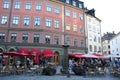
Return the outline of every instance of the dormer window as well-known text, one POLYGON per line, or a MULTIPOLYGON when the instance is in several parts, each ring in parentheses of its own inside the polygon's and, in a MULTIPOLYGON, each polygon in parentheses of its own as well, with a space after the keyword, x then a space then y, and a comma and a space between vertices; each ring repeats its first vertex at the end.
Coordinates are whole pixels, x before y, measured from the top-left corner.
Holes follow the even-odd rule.
POLYGON ((73 6, 76 6, 76 2, 74 0, 73 2, 73 6))
POLYGON ((79 8, 82 8, 82 4, 80 2, 79 4, 79 8))
POLYGON ((71 0, 66 0, 66 4, 67 2, 69 5, 70 1, 71 0))

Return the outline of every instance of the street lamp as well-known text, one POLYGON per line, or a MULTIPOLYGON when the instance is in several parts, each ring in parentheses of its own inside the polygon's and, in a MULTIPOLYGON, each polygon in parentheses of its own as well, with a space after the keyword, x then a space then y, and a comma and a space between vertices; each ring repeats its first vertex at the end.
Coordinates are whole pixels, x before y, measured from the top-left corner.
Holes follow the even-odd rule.
POLYGON ((62 67, 61 71, 63 74, 67 74, 67 77, 69 73, 68 68, 68 64, 69 66, 68 61, 68 49, 69 45, 67 45, 66 40, 66 36, 65 29, 66 31, 65 24, 65 6, 66 4, 64 2, 64 11, 63 9, 64 13, 63 19, 64 17, 63 21, 64 19, 64 24, 63 22, 64 26, 64 33, 63 31, 64 35, 64 45, 62 46, 63 48, 63 56, 62 67))

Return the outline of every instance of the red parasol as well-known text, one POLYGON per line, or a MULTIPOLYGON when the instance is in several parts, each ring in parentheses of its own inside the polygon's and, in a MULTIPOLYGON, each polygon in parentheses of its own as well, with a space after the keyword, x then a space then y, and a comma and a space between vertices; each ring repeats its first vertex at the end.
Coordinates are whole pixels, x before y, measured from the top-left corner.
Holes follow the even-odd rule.
POLYGON ((43 57, 53 57, 54 55, 53 51, 50 49, 44 49, 43 52, 43 57))

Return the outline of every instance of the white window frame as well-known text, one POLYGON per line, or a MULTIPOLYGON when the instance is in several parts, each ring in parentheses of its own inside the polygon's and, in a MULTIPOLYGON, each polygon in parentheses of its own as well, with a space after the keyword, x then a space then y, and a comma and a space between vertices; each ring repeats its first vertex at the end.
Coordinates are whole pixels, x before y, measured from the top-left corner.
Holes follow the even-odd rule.
POLYGON ((59 28, 59 20, 54 20, 54 26, 55 28, 59 28))
POLYGON ((37 2, 36 1, 35 9, 37 10, 41 10, 42 8, 42 7, 41 3, 37 2))
POLYGON ((3 7, 3 8, 7 8, 6 9, 10 7, 10 0, 4 0, 3 7))
POLYGON ((4 25, 8 23, 8 16, 4 16, 6 15, 2 16, 1 23, 2 24, 4 25))
POLYGON ((26 10, 30 10, 31 8, 31 2, 26 2, 25 4, 25 8, 26 10))
POLYGON ((25 16, 24 19, 24 25, 27 26, 30 24, 30 17, 29 16, 25 16))
POLYGON ((46 27, 51 27, 52 25, 52 20, 50 18, 46 18, 46 27))
POLYGON ((17 1, 14 3, 14 8, 16 9, 20 9, 21 5, 21 2, 17 1))
POLYGON ((66 12, 66 16, 70 16, 70 10, 66 10, 65 14, 66 12))
POLYGON ((55 7, 54 9, 54 13, 59 14, 60 12, 60 8, 59 7, 55 7))
POLYGON ((14 25, 18 25, 19 23, 19 16, 13 16, 12 24, 14 25))
POLYGON ((41 21, 40 17, 35 17, 34 20, 34 25, 36 26, 40 26, 41 25, 41 21))
POLYGON ((52 5, 48 4, 47 3, 46 10, 46 11, 51 12, 52 12, 52 5))

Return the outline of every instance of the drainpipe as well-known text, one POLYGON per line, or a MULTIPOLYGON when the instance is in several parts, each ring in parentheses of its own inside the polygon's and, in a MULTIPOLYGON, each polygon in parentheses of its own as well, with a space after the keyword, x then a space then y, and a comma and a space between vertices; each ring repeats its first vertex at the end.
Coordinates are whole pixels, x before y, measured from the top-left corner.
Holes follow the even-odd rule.
POLYGON ((10 30, 11 22, 12 16, 12 12, 13 4, 13 0, 9 0, 11 1, 10 4, 10 10, 8 22, 8 25, 6 37, 6 42, 9 42, 9 36, 10 32, 9 34, 10 30))

